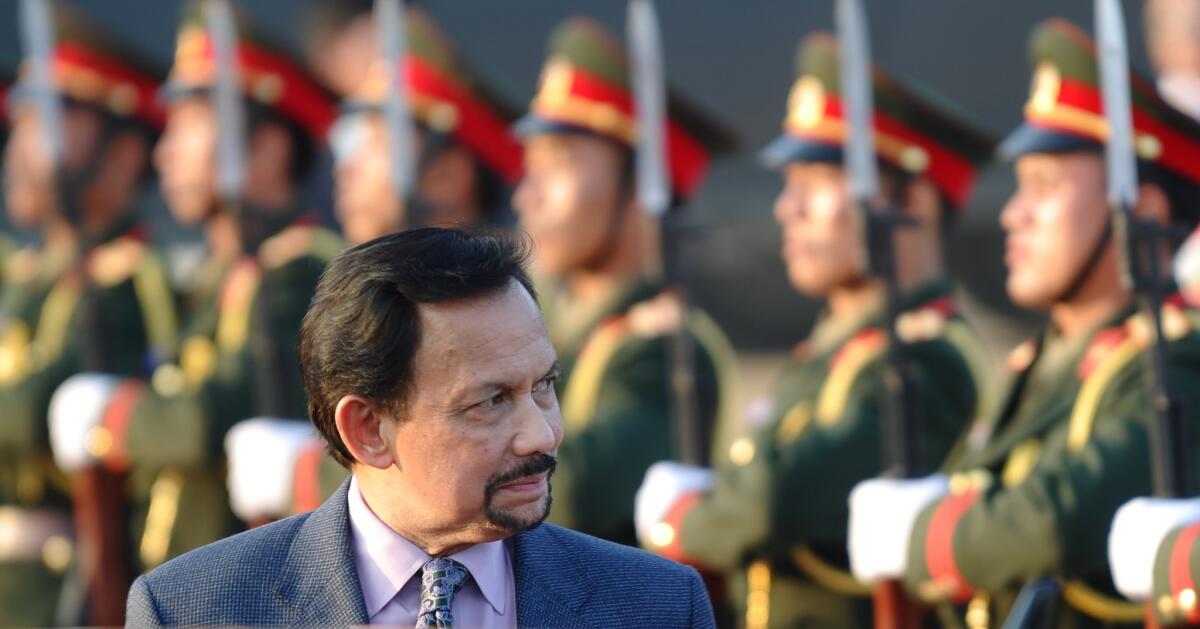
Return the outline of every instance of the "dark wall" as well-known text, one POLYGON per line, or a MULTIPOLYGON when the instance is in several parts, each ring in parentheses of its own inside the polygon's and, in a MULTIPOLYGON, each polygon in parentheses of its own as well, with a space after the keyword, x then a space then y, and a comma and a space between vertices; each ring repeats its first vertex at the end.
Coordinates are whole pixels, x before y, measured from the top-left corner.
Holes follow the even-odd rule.
MULTIPOLYGON (((658 2, 670 80, 737 130, 743 140, 743 152, 718 163, 693 206, 710 228, 693 241, 692 269, 695 297, 723 323, 740 346, 775 346, 801 338, 812 316, 814 305, 793 294, 786 283, 778 256, 778 235, 771 217, 771 201, 777 187, 776 175, 758 169, 753 152, 779 132, 797 43, 808 31, 832 28, 832 1, 662 0, 658 2)), ((1090 29, 1092 3, 1081 0, 1008 0, 1004 2, 949 0, 878 0, 868 2, 876 58, 889 71, 925 84, 970 112, 979 124, 999 135, 1018 123, 1030 76, 1026 52, 1027 33, 1043 16, 1062 15, 1090 29)), ((423 0, 424 5, 476 63, 516 103, 525 103, 533 93, 548 31, 565 16, 588 11, 619 34, 623 32, 625 2, 611 0, 423 0)), ((953 272, 982 306, 1005 315, 1013 314, 1003 299, 997 214, 1012 184, 1008 166, 1000 164, 986 172, 951 248, 953 272)), ((169 63, 180 2, 172 0, 77 0, 77 4, 119 33, 169 63)), ((256 17, 283 36, 297 37, 300 1, 243 0, 256 17)), ((12 66, 18 57, 15 2, 0 5, 0 63, 12 66)), ((1146 69, 1140 1, 1126 4, 1134 66, 1146 69)))

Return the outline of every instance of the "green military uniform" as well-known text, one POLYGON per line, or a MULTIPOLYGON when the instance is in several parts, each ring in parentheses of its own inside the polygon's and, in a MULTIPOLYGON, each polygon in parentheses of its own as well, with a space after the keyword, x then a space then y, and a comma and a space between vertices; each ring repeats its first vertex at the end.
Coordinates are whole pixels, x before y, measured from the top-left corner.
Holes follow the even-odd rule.
MULTIPOLYGON (((870 589, 856 582, 847 571, 846 535, 849 491, 858 482, 879 473, 883 466, 881 427, 885 392, 881 383, 886 341, 881 303, 854 318, 821 318, 779 380, 769 405, 748 434, 734 441, 717 467, 715 485, 709 492, 682 497, 648 535, 651 550, 727 573, 731 598, 745 627, 846 627, 871 625, 870 589)), ((941 460, 961 430, 983 402, 987 381, 983 350, 954 307, 948 282, 938 281, 903 294, 897 328, 905 348, 921 410, 922 445, 929 460, 941 460)), ((925 177, 935 185, 948 203, 945 212, 964 205, 977 167, 989 154, 991 141, 877 70, 875 76, 879 160, 914 177, 925 177)), ((783 134, 763 151, 764 162, 775 169, 793 163, 840 163, 843 127, 838 101, 838 64, 835 40, 821 32, 806 39, 798 50, 798 77, 790 96, 783 134)))
MULTIPOLYGON (((54 466, 48 444, 47 411, 52 393, 67 378, 85 368, 83 347, 87 338, 102 338, 105 368, 122 375, 144 375, 171 347, 176 331, 174 303, 162 259, 148 245, 131 207, 99 234, 87 234, 88 246, 82 261, 76 244, 58 240, 18 251, 7 258, 0 291, 0 408, 4 409, 0 435, 0 547, 0 626, 42 626, 53 622, 64 571, 72 560, 70 480, 54 466), (89 303, 96 318, 85 322, 83 303, 89 303)), ((53 54, 55 88, 83 106, 94 107, 104 115, 153 128, 161 123, 161 111, 152 100, 159 74, 74 13, 56 11, 57 44, 53 54)))
MULTIPOLYGON (((946 626, 981 626, 1002 621, 1022 584, 1049 574, 1058 578, 1065 603, 1055 621, 1061 627, 1106 626, 1141 623, 1143 607, 1116 599, 1106 558, 1107 529, 1118 506, 1133 497, 1151 493, 1147 430, 1151 414, 1143 355, 1147 346, 1146 323, 1129 308, 1099 328, 1067 337, 1050 327, 1040 338, 1018 348, 1009 359, 1013 383, 995 411, 973 425, 944 469, 952 475, 950 495, 924 510, 916 521, 910 542, 906 584, 925 600, 968 604, 967 613, 944 604, 938 611, 946 626)), ((1090 150, 1100 153, 1104 134, 1093 44, 1085 33, 1061 20, 1048 20, 1034 31, 1031 49, 1037 68, 1023 126, 1004 144, 1012 155, 1090 150)), ((1184 185, 1200 185, 1200 171, 1193 160, 1178 160, 1179 151, 1196 151, 1200 127, 1159 99, 1146 82, 1133 81, 1135 142, 1142 167, 1172 174, 1184 185)), ((1189 423, 1196 421, 1200 336, 1192 328, 1193 313, 1175 299, 1163 308, 1170 378, 1189 423)))
POLYGON ((1160 623, 1166 627, 1186 623, 1192 625, 1200 624, 1200 603, 1197 599, 1200 570, 1200 553, 1196 542, 1200 534, 1200 522, 1173 529, 1160 544, 1154 560, 1153 589, 1151 601, 1160 623))
MULTIPOLYGON (((412 115, 428 137, 421 159, 428 159, 432 154, 428 147, 444 142, 453 143, 469 151, 481 167, 480 176, 493 178, 502 184, 504 193, 489 202, 503 207, 486 207, 490 199, 478 198, 482 206, 481 220, 491 225, 501 225, 507 220, 508 188, 519 179, 522 169, 523 149, 513 136, 510 127, 515 116, 509 104, 488 84, 426 12, 415 6, 406 6, 408 56, 405 62, 409 70, 403 73, 412 115)), ((293 510, 298 513, 316 508, 338 488, 349 473, 334 458, 323 456, 324 446, 314 443, 311 448, 300 455, 293 476, 293 510)), ((372 65, 365 84, 343 104, 343 111, 351 115, 362 111, 380 112, 387 97, 385 64, 372 65)))
MULTIPOLYGON (((633 524, 634 495, 647 468, 656 461, 673 457, 669 341, 682 320, 687 320, 693 348, 698 417, 710 444, 719 424, 723 405, 729 405, 732 361, 728 343, 716 325, 701 312, 683 313, 679 300, 661 284, 630 278, 602 303, 572 303, 566 295, 546 308, 547 322, 563 368, 558 392, 566 433, 559 451, 559 464, 553 480, 554 499, 549 521, 617 542, 637 544, 633 524)), ((628 61, 620 45, 597 22, 579 17, 566 20, 552 34, 539 88, 528 113, 516 126, 521 135, 584 133, 609 140, 632 150, 636 137, 628 61)), ((690 199, 703 178, 712 154, 729 150, 734 142, 718 125, 672 93, 668 96, 666 137, 670 185, 677 201, 690 199)))
MULTIPOLYGON (((173 362, 159 368, 148 381, 130 381, 120 387, 109 402, 102 427, 109 447, 99 454, 108 466, 129 469, 131 498, 135 508, 130 526, 131 541, 144 570, 184 552, 233 533, 241 526, 230 511, 223 470, 224 435, 236 421, 264 412, 263 379, 272 376, 284 407, 273 411, 285 416, 304 415, 307 407, 296 354, 300 323, 324 266, 344 245, 336 235, 317 226, 311 213, 294 206, 273 209, 243 208, 242 230, 259 235, 255 252, 234 260, 214 258, 202 267, 184 301, 189 316, 173 362), (257 340, 270 335, 273 355, 264 355, 257 340), (267 307, 269 319, 259 313, 267 307)), ((311 135, 314 142, 322 138, 334 115, 334 105, 291 54, 262 35, 244 14, 237 17, 241 85, 248 101, 311 135)), ((197 4, 186 12, 178 38, 175 62, 167 88, 168 97, 206 96, 214 78, 213 51, 197 4)))

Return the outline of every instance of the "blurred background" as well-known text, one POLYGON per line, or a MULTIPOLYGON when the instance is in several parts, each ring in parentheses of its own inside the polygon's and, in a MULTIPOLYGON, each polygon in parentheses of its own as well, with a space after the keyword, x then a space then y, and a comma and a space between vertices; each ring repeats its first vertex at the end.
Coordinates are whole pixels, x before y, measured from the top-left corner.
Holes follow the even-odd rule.
MULTIPOLYGON (((690 279, 694 299, 717 319, 741 353, 748 394, 767 383, 776 360, 805 335, 818 306, 796 294, 788 285, 779 258, 779 238, 770 207, 779 183, 776 175, 757 166, 756 151, 779 132, 788 89, 794 79, 794 49, 805 32, 832 29, 832 3, 705 0, 659 2, 668 77, 675 86, 738 132, 741 150, 717 163, 691 209, 705 228, 689 243, 690 279)), ((927 86, 955 103, 981 127, 1000 137, 1019 123, 1031 73, 1027 58, 1027 33, 1041 18, 1057 14, 1090 29, 1092 3, 1079 0, 1011 0, 1004 2, 964 2, 960 0, 868 0, 875 59, 889 71, 927 86)), ((549 30, 566 16, 585 11, 618 33, 623 33, 625 2, 613 0, 418 0, 510 102, 523 107, 533 95, 549 30)), ((1039 323, 1037 317, 1011 307, 1003 293, 1002 243, 997 216, 1012 187, 1011 166, 996 162, 983 173, 972 202, 950 243, 951 270, 959 284, 966 314, 988 330, 993 357, 998 357, 1039 323)), ((170 64, 181 1, 175 0, 75 0, 78 6, 166 67, 170 64)), ((264 25, 300 50, 306 2, 294 0, 240 0, 264 25)), ((158 236, 171 242, 177 260, 186 260, 199 236, 174 226, 152 185, 146 191, 158 236)), ((20 55, 15 3, 4 3, 0 20, 0 68, 15 68, 20 55)), ((1140 3, 1126 6, 1133 66, 1147 70, 1140 3)), ((312 204, 328 205, 327 177, 312 192, 312 204)))

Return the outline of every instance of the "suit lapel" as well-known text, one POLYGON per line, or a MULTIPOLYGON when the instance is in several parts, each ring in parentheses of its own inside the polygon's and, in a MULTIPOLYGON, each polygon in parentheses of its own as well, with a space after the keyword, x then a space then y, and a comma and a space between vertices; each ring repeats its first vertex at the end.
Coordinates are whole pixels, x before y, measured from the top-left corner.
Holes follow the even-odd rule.
POLYGON ((325 503, 310 515, 293 540, 281 573, 276 593, 287 605, 294 616, 293 625, 343 625, 364 624, 368 621, 363 597, 352 553, 352 542, 349 527, 347 496, 349 484, 348 479, 325 503))
POLYGON ((585 623, 580 611, 589 596, 585 575, 564 549, 569 542, 551 525, 542 525, 514 537, 514 575, 518 626, 535 628, 580 626, 585 623))

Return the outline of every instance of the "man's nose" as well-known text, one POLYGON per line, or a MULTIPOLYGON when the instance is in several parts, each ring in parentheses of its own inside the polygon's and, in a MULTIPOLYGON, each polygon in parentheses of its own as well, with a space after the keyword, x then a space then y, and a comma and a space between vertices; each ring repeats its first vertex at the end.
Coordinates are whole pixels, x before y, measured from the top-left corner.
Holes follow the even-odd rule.
POLYGON ((561 417, 557 404, 550 409, 543 409, 530 395, 524 399, 517 411, 517 433, 513 441, 513 455, 523 457, 555 452, 561 437, 561 417))

